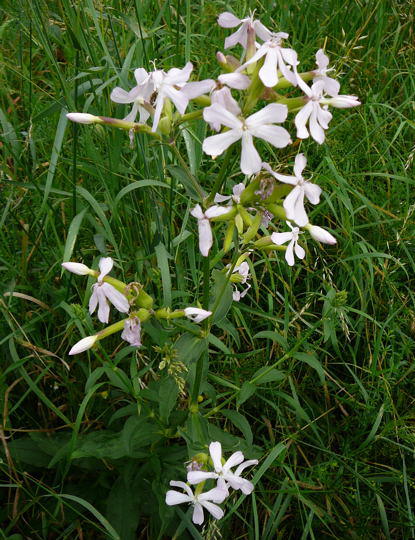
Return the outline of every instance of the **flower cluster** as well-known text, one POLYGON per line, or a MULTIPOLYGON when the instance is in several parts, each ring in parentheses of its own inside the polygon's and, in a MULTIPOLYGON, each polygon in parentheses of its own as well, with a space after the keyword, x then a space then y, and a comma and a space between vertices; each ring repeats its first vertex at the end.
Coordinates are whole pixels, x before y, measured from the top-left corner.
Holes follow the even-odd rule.
POLYGON ((172 319, 182 317, 186 317, 194 322, 199 323, 209 317, 212 313, 204 309, 193 307, 187 307, 182 310, 171 311, 163 308, 157 310, 153 310, 153 298, 147 294, 139 283, 133 282, 127 285, 123 282, 109 276, 114 264, 113 258, 105 257, 99 260, 99 272, 91 269, 82 263, 70 262, 62 263, 62 267, 74 274, 81 275, 90 275, 98 281, 92 285, 92 292, 89 302, 89 313, 93 314, 98 306, 98 318, 101 323, 108 323, 111 303, 119 313, 128 314, 128 317, 107 327, 94 335, 83 338, 72 347, 69 353, 71 355, 78 354, 91 348, 97 341, 122 330, 121 338, 136 348, 141 346, 141 323, 146 321, 153 316, 159 319, 172 319))
MULTIPOLYGON (((220 442, 212 442, 209 446, 210 459, 213 470, 204 470, 198 459, 192 461, 187 473, 187 483, 180 481, 171 481, 170 486, 182 488, 185 493, 174 490, 166 491, 166 504, 170 506, 189 502, 193 507, 192 521, 200 526, 204 520, 204 508, 216 519, 222 518, 224 514, 223 510, 217 505, 224 502, 230 494, 230 489, 239 490, 246 495, 252 493, 254 486, 251 482, 240 476, 244 469, 257 464, 258 460, 250 460, 244 461, 244 454, 240 451, 235 452, 225 461, 222 457, 222 448, 220 442), (216 481, 216 486, 205 492, 202 492, 205 482, 210 480, 216 481), (197 485, 194 493, 189 485, 197 485)), ((205 454, 198 456, 201 461, 206 462, 205 454)))

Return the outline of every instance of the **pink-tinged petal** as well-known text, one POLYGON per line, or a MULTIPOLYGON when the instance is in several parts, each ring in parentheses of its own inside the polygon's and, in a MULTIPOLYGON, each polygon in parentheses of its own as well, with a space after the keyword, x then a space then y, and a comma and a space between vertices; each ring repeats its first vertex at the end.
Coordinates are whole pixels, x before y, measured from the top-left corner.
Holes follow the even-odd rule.
MULTIPOLYGON (((282 50, 284 49, 277 49, 278 66, 283 76, 289 81, 290 81, 293 86, 297 86, 298 84, 297 77, 295 73, 289 69, 285 63, 285 62, 282 55, 282 50)), ((294 66, 294 70, 296 68, 295 67, 296 63, 294 66)))
POLYGON ((193 499, 189 497, 189 496, 183 493, 178 492, 174 490, 170 490, 166 492, 166 497, 165 501, 167 505, 171 506, 184 503, 189 502, 193 499))
MULTIPOLYGON (((224 108, 237 117, 240 113, 241 115, 241 110, 237 101, 233 98, 230 89, 225 86, 223 88, 213 91, 211 97, 211 101, 212 105, 216 103, 224 108)), ((219 131, 221 126, 220 122, 215 122, 213 123, 215 131, 219 131)))
POLYGON ((258 460, 254 459, 255 460, 248 460, 240 464, 235 471, 235 475, 238 476, 240 476, 241 472, 246 468, 258 464, 258 460))
POLYGON ((316 109, 317 118, 318 122, 323 129, 328 129, 328 125, 332 118, 332 114, 329 111, 317 106, 316 109))
POLYGON ((287 247, 287 249, 285 253, 285 257, 286 261, 289 266, 293 266, 295 261, 294 258, 293 250, 294 248, 294 241, 292 240, 287 247))
POLYGON ((192 500, 194 499, 194 495, 192 490, 185 482, 181 481, 175 481, 171 480, 169 484, 173 487, 178 487, 185 490, 188 495, 190 500, 192 500))
POLYGON ((268 142, 274 146, 278 148, 283 148, 292 143, 290 136, 287 130, 279 126, 269 125, 263 125, 250 130, 253 135, 262 139, 268 142))
POLYGON ((272 34, 270 30, 268 30, 259 20, 255 20, 253 25, 254 27, 255 32, 258 37, 264 41, 266 41, 270 38, 272 34))
POLYGON ((303 80, 299 75, 296 69, 296 67, 294 67, 294 74, 296 81, 298 85, 306 95, 306 96, 311 97, 312 97, 312 91, 310 88, 303 80))
POLYGON ((215 85, 215 81, 212 79, 207 79, 207 80, 191 82, 186 84, 181 90, 182 93, 186 95, 189 100, 211 92, 215 85))
MULTIPOLYGON (((233 196, 239 198, 244 190, 245 190, 245 186, 243 183, 239 183, 233 187, 233 196)), ((243 267, 241 266, 245 263, 243 263, 239 266, 243 267)), ((246 262, 245 264, 247 264, 246 262)))
POLYGON ((230 12, 224 12, 219 15, 219 16, 217 21, 220 26, 224 28, 233 28, 239 25, 242 21, 230 12))
POLYGON ((348 108, 360 105, 361 103, 356 96, 350 95, 337 95, 337 96, 330 98, 325 99, 324 102, 334 107, 339 108, 348 108))
POLYGON ((87 124, 100 123, 102 122, 101 118, 87 113, 71 112, 73 113, 67 113, 66 116, 68 119, 74 122, 89 125, 87 124))
POLYGON ((185 311, 184 312, 186 317, 194 322, 198 323, 204 320, 212 315, 212 312, 198 308, 192 307, 188 307, 183 310, 185 311))
POLYGON ((328 76, 324 77, 324 84, 325 82, 324 88, 327 93, 328 94, 333 97, 337 96, 339 94, 340 88, 340 83, 334 79, 328 76))
POLYGON ((241 73, 232 72, 234 73, 230 73, 219 75, 218 79, 221 84, 225 84, 231 88, 235 89, 242 90, 246 89, 250 84, 250 80, 248 76, 241 73))
POLYGON ((233 292, 232 296, 233 300, 234 301, 239 302, 241 297, 241 294, 236 288, 233 292))
POLYGON ((285 121, 287 117, 288 113, 288 107, 283 104, 271 103, 259 111, 251 115, 246 119, 246 123, 249 129, 257 127, 264 125, 275 123, 280 123, 285 121))
POLYGON ((320 200, 320 197, 322 190, 318 185, 310 183, 311 182, 307 182, 304 184, 304 188, 305 194, 310 203, 314 204, 318 204, 320 200))
POLYGON ((226 49, 231 48, 237 44, 239 43, 245 48, 246 48, 247 36, 247 29, 245 25, 242 25, 238 30, 226 38, 224 44, 224 48, 226 49))
POLYGON ((203 501, 207 500, 212 501, 216 503, 220 503, 229 495, 228 491, 225 487, 224 488, 219 480, 218 478, 218 485, 220 485, 223 487, 216 487, 206 492, 202 493, 198 496, 198 500, 203 501))
POLYGON ((200 503, 197 502, 194 504, 194 508, 192 518, 193 523, 199 525, 203 524, 204 518, 204 514, 202 506, 200 503))
POLYGON ((166 86, 163 91, 166 96, 173 102, 180 114, 184 114, 188 104, 189 100, 186 94, 182 92, 182 91, 170 86, 166 86))
POLYGON ((233 489, 237 490, 241 489, 244 479, 236 476, 234 474, 230 473, 225 476, 226 480, 233 489))
POLYGON ((94 284, 92 287, 92 294, 89 300, 89 313, 92 315, 95 311, 98 304, 98 296, 97 289, 99 286, 98 284, 94 284))
POLYGON ((325 138, 325 134, 323 129, 318 122, 317 117, 317 110, 320 106, 316 103, 315 103, 312 111, 310 117, 309 127, 310 133, 313 139, 320 144, 324 143, 325 138))
POLYGON ((278 84, 278 80, 277 67, 278 61, 276 52, 277 52, 275 48, 269 48, 265 57, 264 63, 259 72, 259 76, 261 80, 266 87, 273 87, 278 84))
POLYGON ((111 91, 110 98, 113 102, 122 104, 126 104, 131 103, 133 102, 135 98, 131 96, 131 94, 118 86, 111 91))
POLYGON ((237 69, 237 73, 242 71, 249 65, 256 62, 265 55, 266 55, 269 49, 269 44, 265 43, 261 45, 261 46, 251 58, 241 66, 237 69))
POLYGON ((300 259, 303 259, 305 256, 305 251, 296 241, 294 247, 296 256, 300 259))
POLYGON ((284 61, 293 66, 295 66, 298 64, 298 60, 297 53, 294 49, 288 48, 281 48, 280 50, 282 57, 284 61))
POLYGON ((220 203, 228 201, 231 199, 231 196, 224 196, 217 193, 214 198, 214 202, 216 203, 220 203))
POLYGON ((124 323, 124 327, 123 331, 121 335, 121 339, 125 340, 131 345, 135 347, 141 347, 142 343, 141 342, 141 323, 138 317, 132 317, 127 319, 126 319, 124 323))
POLYGON ((319 69, 319 70, 326 69, 329 63, 329 59, 327 55, 326 56, 323 49, 319 49, 316 54, 316 63, 319 69))
POLYGON ((310 100, 297 114, 295 118, 295 125, 297 129, 297 137, 303 139, 308 138, 309 134, 308 129, 307 131, 306 125, 307 121, 308 121, 313 109, 313 104, 310 100))
POLYGON ((139 122, 139 123, 143 124, 146 123, 146 122, 150 116, 150 114, 144 107, 140 106, 138 106, 138 110, 140 111, 139 122))
POLYGON ((202 209, 200 205, 198 203, 190 212, 191 215, 197 219, 202 219, 204 218, 204 214, 202 209))
POLYGON ((61 266, 72 273, 79 275, 87 275, 91 272, 89 268, 85 265, 81 263, 71 262, 63 262, 61 266))
POLYGON ((206 218, 210 219, 216 217, 226 214, 230 211, 229 207, 225 207, 216 205, 213 205, 206 210, 205 213, 206 218))
POLYGON ((337 243, 337 241, 329 232, 322 228, 318 226, 310 225, 308 229, 312 238, 317 241, 331 245, 333 245, 337 243))
POLYGON ((183 69, 175 68, 170 69, 165 76, 163 81, 164 85, 169 85, 167 86, 176 85, 182 85, 187 82, 193 69, 193 66, 191 62, 187 62, 183 69))
POLYGON ((98 285, 97 290, 96 288, 98 299, 98 310, 97 315, 100 322, 104 323, 108 323, 110 310, 110 307, 105 294, 102 288, 102 285, 98 285))
POLYGON ((155 110, 155 112, 153 120, 152 132, 156 132, 163 108, 164 102, 164 95, 162 94, 158 94, 155 104, 156 105, 155 110))
POLYGON ((232 129, 242 129, 242 122, 235 115, 230 112, 225 108, 217 103, 216 103, 208 107, 204 108, 203 113, 203 117, 206 122, 218 122, 223 125, 232 129))
POLYGON ((137 68, 136 70, 135 68, 134 74, 137 84, 139 85, 145 82, 149 75, 145 69, 143 68, 137 68))
POLYGON ((251 175, 256 173, 260 171, 261 167, 261 159, 254 145, 252 135, 248 131, 244 131, 242 135, 242 146, 240 166, 243 173, 247 175, 251 175))
POLYGON ((94 335, 92 336, 88 336, 82 339, 75 344, 71 349, 68 354, 71 355, 79 354, 80 353, 90 349, 95 343, 97 339, 98 336, 94 335))
POLYGON ((325 84, 323 79, 315 79, 312 85, 311 90, 312 94, 316 97, 318 96, 321 97, 323 93, 325 84))
POLYGON ((130 122, 135 122, 136 118, 139 108, 138 103, 134 103, 132 108, 130 112, 124 119, 125 121, 130 122))
POLYGON ((249 481, 245 479, 241 479, 243 480, 240 490, 246 495, 248 495, 252 493, 254 489, 254 485, 249 481))
POLYGON ((207 257, 212 246, 213 242, 213 238, 210 223, 208 219, 199 219, 198 222, 199 246, 200 251, 203 256, 207 257))
POLYGON ((217 156, 222 154, 226 149, 242 137, 242 130, 236 129, 231 129, 231 130, 215 135, 208 137, 204 140, 202 145, 203 151, 209 155, 213 156, 217 156))
POLYGON ((283 175, 272 170, 272 169, 269 164, 265 163, 262 163, 262 167, 275 177, 278 180, 284 183, 287 183, 292 185, 296 185, 298 181, 299 180, 295 177, 287 175, 283 175))
POLYGON ((201 501, 201 503, 215 519, 220 519, 224 516, 224 512, 220 507, 213 503, 206 501, 201 501))
POLYGON ((296 222, 300 226, 305 226, 308 222, 308 218, 304 208, 304 190, 301 186, 296 186, 287 196, 284 201, 283 206, 286 211, 287 218, 296 222))
POLYGON ((102 281, 103 278, 112 270, 114 262, 112 258, 110 257, 105 257, 100 259, 99 264, 100 274, 97 279, 98 279, 98 282, 102 281))
POLYGON ((294 166, 294 173, 297 178, 299 178, 302 176, 302 172, 306 166, 307 162, 307 160, 304 154, 301 153, 296 155, 294 166))
POLYGON ((278 233, 274 232, 271 236, 271 240, 274 244, 278 245, 282 245, 287 242, 292 240, 292 232, 288 232, 278 233))
POLYGON ((228 471, 229 469, 238 465, 244 461, 244 456, 242 452, 241 451, 237 451, 230 456, 224 465, 223 468, 224 471, 228 471))
POLYGON ((195 485, 207 480, 208 479, 216 479, 218 475, 217 474, 213 472, 199 471, 189 471, 187 474, 187 481, 191 484, 195 485))
POLYGON ((211 442, 209 446, 209 451, 214 467, 215 471, 218 473, 222 471, 222 464, 221 460, 222 456, 222 450, 221 443, 219 442, 211 442))
POLYGON ((129 303, 126 297, 114 287, 110 284, 105 282, 99 287, 103 290, 106 297, 114 306, 116 309, 122 313, 126 313, 129 311, 130 307, 129 303))

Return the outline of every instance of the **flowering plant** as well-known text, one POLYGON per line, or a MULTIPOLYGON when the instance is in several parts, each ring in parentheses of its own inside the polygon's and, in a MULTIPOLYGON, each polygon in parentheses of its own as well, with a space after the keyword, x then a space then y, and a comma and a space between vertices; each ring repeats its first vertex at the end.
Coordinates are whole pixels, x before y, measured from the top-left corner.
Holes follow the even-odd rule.
MULTIPOLYGON (((74 355, 95 348, 102 339, 118 332, 133 350, 140 349, 157 328, 168 332, 172 325, 178 331, 157 350, 164 355, 159 367, 161 373, 167 368, 167 375, 155 376, 151 384, 145 384, 139 401, 150 417, 157 416, 152 407, 158 402, 158 417, 167 438, 185 438, 191 460, 186 481, 170 481, 170 486, 186 491, 168 490, 165 499, 168 506, 191 503, 193 524, 203 524, 205 508, 216 520, 225 515, 220 505, 237 489, 248 496, 254 488, 253 482, 241 477, 244 468, 258 464, 257 458, 245 460, 242 451, 237 450, 226 461, 222 459, 221 440, 225 445, 226 433, 213 429, 205 418, 210 415, 201 403, 210 389, 207 380, 209 344, 221 342, 212 332, 213 326, 224 320, 233 302, 245 302, 249 298, 254 258, 282 254, 290 267, 307 256, 302 240, 308 235, 317 242, 332 245, 336 243, 335 237, 323 228, 310 222, 307 206, 319 204, 322 188, 302 175, 308 162, 304 153, 298 152, 294 158, 293 175, 283 174, 282 156, 278 153, 278 161, 268 149, 287 149, 297 139, 311 138, 322 145, 332 116, 328 108, 345 108, 360 105, 356 96, 341 95, 339 82, 327 75, 329 59, 321 48, 316 54, 317 70, 301 71, 297 51, 284 45, 289 34, 271 31, 251 16, 241 20, 226 11, 219 16, 218 23, 225 28, 239 28, 225 40, 225 49, 240 45, 243 50, 241 61, 218 52, 217 59, 224 72, 214 78, 198 81, 190 80, 194 67, 190 61, 183 68, 157 69, 148 73, 142 66, 135 70, 136 86, 130 90, 117 87, 112 90, 111 99, 116 103, 132 106, 123 120, 76 112, 67 115, 73 122, 106 125, 128 131, 133 142, 136 133, 143 133, 158 144, 167 145, 182 165, 183 184, 193 200, 188 212, 196 219, 199 249, 203 259, 203 295, 194 302, 198 306, 156 306, 154 299, 140 282, 125 282, 109 276, 115 261, 109 257, 100 258, 98 272, 79 262, 64 262, 62 266, 70 272, 94 279, 88 313, 93 314, 98 307, 98 320, 108 325, 111 304, 124 318, 77 342, 68 353, 74 355), (198 175, 192 173, 174 143, 183 125, 196 121, 205 122, 214 133, 204 138, 202 145, 203 152, 221 164, 213 185, 202 185, 198 175), (180 419, 169 425, 169 419, 180 395, 188 410, 180 419), (240 171, 230 194, 226 180, 233 158, 240 171)), ((265 366, 245 388, 253 394, 257 383, 273 370, 275 366, 265 366)), ((247 421, 238 411, 230 411, 229 419, 245 432, 247 421)), ((249 443, 245 451, 255 457, 258 451, 249 443)))

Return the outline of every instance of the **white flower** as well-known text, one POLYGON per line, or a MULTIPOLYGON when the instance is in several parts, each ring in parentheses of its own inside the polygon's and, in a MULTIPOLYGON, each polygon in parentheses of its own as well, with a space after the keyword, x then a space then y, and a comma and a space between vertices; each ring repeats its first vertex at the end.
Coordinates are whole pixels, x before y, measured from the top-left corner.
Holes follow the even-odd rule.
POLYGON ((97 280, 97 283, 93 285, 93 291, 89 303, 89 311, 91 315, 98 305, 98 319, 103 323, 108 323, 109 313, 110 309, 108 301, 112 303, 117 310, 123 313, 127 313, 129 310, 129 303, 126 297, 122 293, 118 291, 110 284, 102 280, 111 270, 113 266, 113 260, 109 257, 101 258, 99 263, 100 273, 97 280))
POLYGON ((190 214, 198 220, 199 244, 199 248, 202 255, 206 257, 208 255, 213 243, 213 237, 209 219, 215 217, 222 215, 229 212, 229 208, 215 205, 209 208, 204 212, 198 203, 196 207, 191 210, 190 214))
POLYGON ((185 315, 186 317, 194 322, 198 323, 201 322, 212 315, 212 312, 203 309, 191 307, 189 307, 184 309, 185 315))
POLYGON ((64 262, 63 264, 62 262, 62 267, 71 272, 78 275, 87 275, 92 273, 91 269, 85 265, 81 263, 69 262, 64 262))
POLYGON ((236 185, 232 188, 233 194, 228 196, 221 195, 217 193, 214 198, 214 202, 219 203, 228 201, 232 200, 235 204, 239 204, 240 202, 240 197, 246 186, 242 183, 240 183, 236 185))
POLYGON ((218 488, 214 488, 204 493, 197 495, 195 495, 190 487, 186 483, 179 481, 170 481, 170 485, 173 487, 179 487, 186 491, 186 493, 182 493, 175 490, 169 490, 166 494, 166 504, 170 506, 184 503, 188 503, 192 504, 194 508, 192 518, 193 523, 200 525, 204 522, 204 508, 216 519, 220 519, 223 517, 224 513, 222 509, 214 503, 221 503, 227 496, 227 492, 218 488))
MULTIPOLYGON (((211 99, 211 104, 217 103, 235 115, 239 115, 241 110, 237 101, 232 96, 230 88, 241 90, 246 89, 250 83, 249 77, 240 73, 227 73, 219 76, 217 81, 210 79, 202 81, 197 81, 188 83, 182 88, 182 92, 186 94, 189 99, 193 99, 205 93, 210 93, 211 99)), ((219 132, 221 124, 218 122, 211 122, 210 127, 219 132)))
POLYGON ((94 336, 88 336, 84 338, 79 341, 73 346, 69 352, 69 355, 73 355, 78 354, 85 351, 89 349, 94 345, 97 340, 98 336, 96 335, 92 335, 94 336))
POLYGON ((321 227, 309 224, 305 227, 309 232, 313 239, 322 243, 333 245, 337 243, 337 240, 327 231, 321 227))
POLYGON ((128 92, 119 87, 114 88, 109 98, 116 103, 125 104, 134 103, 131 111, 124 119, 125 121, 134 122, 138 113, 140 114, 139 119, 139 123, 145 123, 150 115, 149 111, 143 106, 145 102, 149 103, 152 94, 154 90, 154 86, 151 75, 143 68, 139 68, 134 71, 134 73, 137 84, 133 89, 128 92))
POLYGON ((261 39, 265 41, 270 37, 271 33, 259 20, 254 20, 252 16, 242 19, 240 19, 228 12, 223 12, 218 18, 218 23, 221 27, 228 28, 234 28, 239 25, 241 25, 238 30, 225 39, 225 48, 230 48, 234 46, 239 42, 245 50, 248 44, 248 33, 253 31, 261 39))
POLYGON ((238 451, 232 454, 228 460, 222 466, 222 448, 220 442, 212 442, 209 446, 209 450, 215 472, 201 471, 189 471, 187 474, 187 479, 190 484, 198 484, 208 479, 215 479, 218 481, 217 486, 220 490, 225 490, 228 492, 229 485, 236 490, 240 490, 246 495, 250 494, 254 488, 253 484, 239 475, 246 467, 258 464, 258 460, 249 460, 244 462, 244 456, 242 452, 238 451), (236 470, 232 473, 231 468, 239 465, 236 470))
POLYGON ((269 172, 278 180, 295 186, 285 199, 283 205, 286 211, 286 215, 289 220, 293 220, 298 226, 305 226, 308 222, 308 218, 304 208, 304 196, 313 204, 318 204, 321 192, 322 191, 320 187, 304 179, 302 175, 302 172, 306 165, 307 161, 304 154, 298 154, 295 159, 294 170, 294 176, 283 175, 273 171, 268 164, 263 163, 263 167, 269 172))
POLYGON ((328 68, 329 58, 324 53, 323 49, 319 49, 316 54, 316 62, 318 69, 314 71, 314 81, 320 80, 324 80, 324 90, 331 96, 337 96, 339 92, 340 88, 340 83, 326 74, 334 69, 332 68, 328 68))
POLYGON ((241 292, 237 289, 236 284, 234 284, 233 299, 234 301, 238 301, 246 295, 249 290, 251 286, 247 281, 250 277, 249 270, 249 264, 244 260, 241 264, 235 267, 232 273, 235 274, 235 273, 239 274, 240 278, 237 283, 243 284, 247 284, 247 287, 241 292))
POLYGON ((239 118, 218 104, 205 108, 203 114, 205 121, 210 122, 217 122, 230 128, 229 130, 206 138, 203 143, 203 151, 212 156, 217 156, 221 154, 231 145, 240 139, 242 140, 242 147, 240 167, 243 173, 249 175, 259 172, 261 168, 261 159, 253 143, 253 136, 263 139, 278 148, 282 148, 291 143, 290 135, 284 128, 271 124, 283 122, 286 118, 288 113, 287 105, 272 103, 245 119, 239 118))
POLYGON ((290 222, 286 221, 287 225, 291 228, 291 232, 275 233, 271 234, 271 241, 277 245, 281 245, 289 241, 285 254, 285 258, 289 266, 294 266, 294 252, 299 259, 303 259, 305 256, 305 252, 303 248, 297 243, 299 236, 300 232, 298 227, 293 227, 290 222))
POLYGON ((140 347, 142 345, 141 340, 141 323, 139 317, 131 317, 126 319, 124 324, 124 328, 122 333, 121 338, 126 341, 131 345, 136 347, 140 347))
POLYGON ((265 55, 264 63, 259 72, 259 76, 261 80, 266 87, 273 87, 277 85, 279 80, 278 72, 296 87, 297 85, 297 79, 294 72, 287 67, 286 63, 294 67, 298 65, 297 54, 295 50, 281 47, 282 40, 288 38, 288 34, 283 32, 272 33, 267 41, 261 45, 254 55, 237 70, 238 72, 243 70, 249 65, 257 61, 265 55))
POLYGON ((66 114, 66 117, 70 120, 77 123, 86 124, 90 124, 102 121, 99 117, 92 115, 88 113, 83 113, 74 112, 66 114))
POLYGON ((155 110, 152 131, 156 131, 160 118, 162 112, 165 99, 168 98, 173 102, 180 114, 184 114, 188 104, 189 99, 184 92, 180 91, 188 80, 193 69, 192 63, 188 62, 183 69, 173 68, 166 73, 162 70, 157 70, 152 73, 152 81, 154 85, 154 89, 157 93, 157 97, 155 101, 155 110))
POLYGON ((325 80, 320 79, 313 83, 311 88, 297 75, 297 82, 301 89, 305 92, 307 103, 297 114, 295 118, 295 124, 297 128, 297 137, 303 139, 308 138, 309 132, 314 140, 320 144, 324 143, 325 135, 324 130, 328 128, 328 124, 333 117, 326 107, 330 105, 339 108, 346 108, 361 105, 356 96, 344 95, 339 95, 329 98, 324 97, 325 80), (309 123, 309 131, 306 126, 307 122, 309 123))

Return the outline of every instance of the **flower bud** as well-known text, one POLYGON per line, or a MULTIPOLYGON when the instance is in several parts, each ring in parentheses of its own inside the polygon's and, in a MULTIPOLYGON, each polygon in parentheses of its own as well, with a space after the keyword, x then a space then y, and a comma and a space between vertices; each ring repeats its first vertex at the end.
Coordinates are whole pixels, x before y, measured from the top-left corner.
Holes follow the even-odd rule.
POLYGON ((309 232, 310 234, 313 239, 322 243, 333 245, 337 243, 337 241, 329 232, 322 228, 321 227, 308 224, 309 225, 305 227, 309 232))
POLYGON ((68 119, 74 122, 84 124, 102 123, 102 121, 100 117, 92 115, 88 113, 84 113, 72 112, 74 113, 69 113, 66 115, 68 119))
POLYGON ((198 308, 190 307, 184 309, 185 316, 194 322, 198 323, 211 316, 212 312, 198 308))
POLYGON ((89 349, 94 345, 98 338, 97 334, 92 336, 88 336, 84 338, 79 341, 73 346, 69 352, 69 355, 73 355, 78 354, 85 351, 89 349))
POLYGON ((218 51, 216 54, 216 58, 221 67, 225 68, 225 67, 227 64, 227 60, 225 56, 222 52, 218 51))
POLYGON ((85 265, 81 263, 71 262, 64 262, 61 266, 72 273, 79 275, 86 275, 91 274, 91 269, 85 265))

